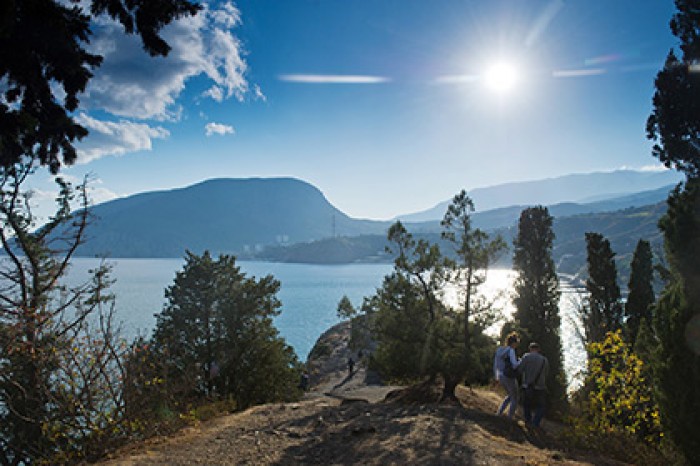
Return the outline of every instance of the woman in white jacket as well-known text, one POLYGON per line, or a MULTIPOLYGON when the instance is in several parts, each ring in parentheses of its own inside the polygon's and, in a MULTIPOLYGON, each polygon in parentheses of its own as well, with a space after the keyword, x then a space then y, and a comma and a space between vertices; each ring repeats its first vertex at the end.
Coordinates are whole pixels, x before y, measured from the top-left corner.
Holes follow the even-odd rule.
POLYGON ((519 344, 519 337, 517 333, 513 332, 506 337, 505 345, 497 348, 494 359, 494 374, 496 379, 504 388, 507 394, 503 400, 497 412, 500 416, 509 406, 508 416, 511 420, 514 416, 517 408, 518 400, 518 384, 515 371, 519 364, 515 350, 519 344))

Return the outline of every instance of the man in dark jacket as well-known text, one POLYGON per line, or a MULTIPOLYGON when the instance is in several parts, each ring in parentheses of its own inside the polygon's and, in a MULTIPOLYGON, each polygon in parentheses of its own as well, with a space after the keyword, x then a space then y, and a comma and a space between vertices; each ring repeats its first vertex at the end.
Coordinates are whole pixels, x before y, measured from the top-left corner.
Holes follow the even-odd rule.
POLYGON ((522 375, 522 383, 525 393, 523 404, 524 417, 526 422, 538 428, 544 415, 546 404, 546 380, 549 369, 549 364, 547 358, 540 353, 540 345, 532 341, 529 346, 529 352, 523 356, 518 368, 522 375))

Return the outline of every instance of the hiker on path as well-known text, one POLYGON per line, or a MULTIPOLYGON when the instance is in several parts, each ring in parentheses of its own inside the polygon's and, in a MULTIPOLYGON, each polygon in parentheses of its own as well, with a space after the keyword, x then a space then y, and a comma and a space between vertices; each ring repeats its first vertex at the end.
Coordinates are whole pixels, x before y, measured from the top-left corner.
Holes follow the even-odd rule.
POLYGON ((509 405, 508 417, 513 420, 518 402, 518 386, 516 370, 519 364, 515 351, 519 344, 519 337, 517 333, 513 332, 506 337, 505 345, 497 348, 494 358, 494 372, 495 378, 503 387, 507 394, 503 400, 497 412, 498 416, 502 414, 509 405))
POLYGON ((520 363, 519 370, 522 375, 522 382, 524 390, 523 410, 526 423, 539 427, 545 412, 546 404, 546 379, 549 369, 549 364, 547 358, 541 354, 539 344, 532 342, 529 346, 529 352, 524 355, 520 363))
POLYGON ((349 375, 353 375, 355 363, 352 357, 350 357, 348 361, 348 367, 349 375))

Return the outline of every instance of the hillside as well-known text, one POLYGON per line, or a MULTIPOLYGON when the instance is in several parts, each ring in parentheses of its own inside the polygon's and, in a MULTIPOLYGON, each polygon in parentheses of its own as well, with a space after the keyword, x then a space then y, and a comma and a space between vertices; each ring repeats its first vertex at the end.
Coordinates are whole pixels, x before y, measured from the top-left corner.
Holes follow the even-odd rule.
MULTIPOLYGON (((574 275, 582 272, 586 264, 585 232, 599 232, 611 241, 612 248, 617 254, 621 283, 626 283, 629 263, 637 242, 640 238, 650 241, 655 250, 660 251, 662 243, 661 234, 657 226, 660 218, 666 210, 665 201, 651 205, 625 209, 612 212, 601 212, 559 217, 555 217, 553 228, 556 236, 553 251, 553 257, 560 273, 574 275)), ((378 254, 388 245, 385 235, 366 235, 366 236, 347 238, 341 237, 283 247, 265 249, 256 256, 261 259, 286 262, 315 263, 360 262, 391 261, 391 256, 378 254)), ((411 231, 417 232, 416 236, 440 244, 443 251, 450 250, 436 233, 421 233, 420 223, 418 229, 410 227, 411 231)), ((516 232, 516 226, 490 231, 502 235, 508 244, 512 246, 512 240, 516 232)), ((509 266, 511 252, 506 252, 498 265, 509 266)))
MULTIPOLYGON (((265 179, 214 179, 180 189, 144 193, 96 205, 92 209, 93 220, 87 231, 87 241, 77 250, 80 256, 137 257, 179 257, 188 249, 198 254, 207 249, 215 253, 232 253, 241 258, 258 258, 291 262, 336 263, 385 260, 383 236, 391 223, 351 218, 332 205, 317 188, 305 182, 290 178, 265 179)), ((552 215, 559 219, 576 215, 593 214, 658 203, 667 197, 671 184, 660 188, 588 203, 558 203, 548 206, 552 215)), ((475 226, 486 230, 507 229, 516 224, 526 199, 513 197, 509 206, 475 213, 472 220, 475 226)), ((407 223, 411 232, 435 236, 440 230, 439 221, 407 223)))
MULTIPOLYGON (((575 174, 540 180, 502 184, 489 187, 471 189, 467 192, 474 202, 476 209, 480 212, 508 207, 516 204, 520 206, 531 205, 549 205, 565 203, 590 204, 628 196, 640 192, 654 190, 677 184, 683 177, 676 172, 668 170, 659 172, 649 171, 619 170, 610 172, 575 174)), ((446 200, 422 212, 398 216, 401 221, 409 222, 440 221, 450 201, 446 200)), ((648 200, 640 204, 631 204, 638 206, 656 202, 648 200)), ((614 210, 632 205, 618 205, 614 210)))
POLYGON ((291 178, 272 179, 214 179, 181 189, 145 193, 96 205, 92 210, 94 220, 88 230, 88 241, 78 249, 78 254, 84 256, 106 255, 113 257, 180 257, 187 248, 197 254, 207 249, 220 253, 251 253, 266 245, 303 242, 332 236, 334 232, 347 235, 383 232, 387 226, 380 222, 352 219, 330 204, 318 189, 307 183, 291 178))
POLYGON ((371 376, 363 364, 350 376, 341 364, 349 353, 347 346, 349 326, 345 322, 332 328, 319 339, 318 345, 331 345, 328 355, 310 366, 323 373, 316 373, 315 384, 302 402, 263 405, 238 413, 223 416, 184 430, 172 436, 129 445, 102 464, 113 465, 183 465, 196 464, 219 465, 426 465, 625 465, 595 452, 575 450, 569 447, 560 424, 545 421, 543 430, 529 428, 519 419, 515 422, 494 414, 503 395, 489 388, 468 389, 458 386, 459 405, 437 404, 440 392, 425 384, 407 388, 382 386, 371 376))

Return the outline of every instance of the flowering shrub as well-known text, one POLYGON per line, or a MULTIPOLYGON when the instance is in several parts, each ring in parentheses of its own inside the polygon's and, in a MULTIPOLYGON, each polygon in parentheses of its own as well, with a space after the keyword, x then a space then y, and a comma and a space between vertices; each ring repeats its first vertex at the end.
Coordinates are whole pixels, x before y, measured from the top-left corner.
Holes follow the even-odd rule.
POLYGON ((659 409, 654 397, 654 390, 648 368, 644 364, 642 360, 631 351, 629 345, 623 341, 621 331, 608 332, 602 342, 591 343, 588 347, 589 360, 588 365, 588 373, 584 386, 588 392, 584 399, 584 415, 574 423, 579 433, 589 432, 596 433, 623 433, 628 434, 649 445, 659 445, 663 436, 659 415, 659 409))

